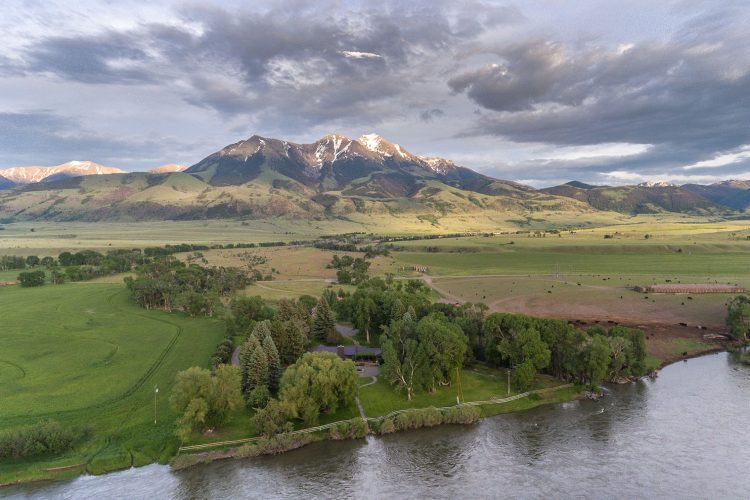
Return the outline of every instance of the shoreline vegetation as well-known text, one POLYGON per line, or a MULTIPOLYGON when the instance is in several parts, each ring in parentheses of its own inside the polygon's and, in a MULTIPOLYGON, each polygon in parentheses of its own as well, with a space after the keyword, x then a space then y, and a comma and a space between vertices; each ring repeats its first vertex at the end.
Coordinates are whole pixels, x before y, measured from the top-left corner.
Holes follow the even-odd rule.
POLYGON ((578 399, 581 395, 582 388, 569 384, 563 384, 559 386, 528 391, 508 397, 491 400, 466 402, 452 406, 415 408, 392 411, 384 416, 367 418, 357 417, 352 419, 338 421, 323 425, 268 437, 261 436, 240 440, 179 447, 177 456, 169 463, 173 470, 179 470, 200 464, 227 458, 246 458, 264 455, 284 453, 317 442, 328 440, 362 439, 368 435, 380 436, 393 433, 443 425, 465 425, 477 423, 481 419, 505 413, 527 410, 545 404, 553 404, 578 399), (502 406, 514 402, 518 403, 506 409, 502 406), (201 451, 214 448, 212 451, 201 451))
MULTIPOLYGON (((169 464, 175 470, 214 460, 282 453, 318 441, 354 439, 441 425, 471 424, 487 417, 586 397, 603 382, 623 383, 639 379, 675 362, 727 349, 746 335, 750 303, 743 295, 728 299, 714 296, 643 296, 630 291, 634 282, 693 282, 692 251, 708 262, 725 248, 711 239, 697 247, 691 239, 678 243, 679 251, 657 245, 658 236, 619 243, 612 249, 623 257, 616 274, 604 274, 598 269, 572 271, 558 260, 581 253, 602 256, 601 230, 582 237, 574 231, 546 239, 536 233, 474 234, 383 238, 361 233, 287 242, 210 245, 187 243, 140 249, 85 250, 3 257, 0 279, 18 278, 19 285, 1 289, 13 313, 6 318, 12 329, 0 344, 10 358, 0 361, 0 380, 8 391, 7 410, 0 420, 0 486, 110 472, 154 463, 169 464), (348 359, 335 368, 350 387, 332 400, 301 389, 321 382, 336 355, 306 352, 318 346, 362 346, 382 352, 379 374, 368 385, 348 359), (51 383, 64 389, 75 379, 77 399, 67 406, 43 398, 51 383), (593 301, 610 315, 602 321, 597 310, 570 309, 570 318, 551 308, 545 316, 537 312, 551 303, 592 305, 593 301), (636 245, 654 259, 648 280, 627 245, 636 245), (80 354, 81 368, 51 377, 52 367, 80 354), (35 320, 46 313, 55 326, 49 331, 37 328, 35 320), (101 401, 101 382, 123 398, 101 401), (183 403, 175 405, 173 394, 183 373, 183 403), (40 354, 45 364, 29 363, 39 345, 52 347, 40 354), (616 314, 629 309, 647 312, 628 321, 616 314), (155 425, 155 387, 159 386, 159 426, 155 425), (466 252, 474 253, 471 274, 464 269, 466 252), (662 275, 662 263, 686 260, 662 275), (515 269, 525 255, 535 267, 515 269), (343 337, 334 323, 346 325, 352 331, 343 337), (32 408, 34 417, 24 417, 23 408, 32 408), (68 345, 57 345, 63 337, 71 339, 68 345), (216 394, 225 400, 214 408, 216 394), (726 313, 726 330, 718 323, 726 313), (577 240, 568 249, 564 239, 577 240), (424 249, 420 240, 433 240, 424 249)), ((717 259, 714 281, 726 281, 734 268, 717 259)), ((736 280, 748 286, 743 274, 736 280)))
MULTIPOLYGON (((301 429, 292 433, 281 434, 268 438, 261 436, 216 443, 205 443, 176 449, 176 454, 170 458, 156 462, 136 463, 129 461, 91 468, 88 462, 38 469, 34 477, 0 483, 0 487, 43 481, 53 481, 71 479, 81 475, 91 475, 96 476, 156 463, 169 466, 175 471, 218 460, 247 458, 284 453, 318 442, 329 440, 362 439, 368 435, 379 436, 396 432, 401 432, 440 425, 469 425, 483 419, 503 414, 525 411, 542 405, 555 404, 584 399, 585 388, 564 384, 557 387, 531 391, 528 396, 508 400, 488 401, 486 406, 495 406, 495 411, 481 412, 476 421, 454 422, 442 422, 401 429, 394 427, 390 432, 384 432, 380 426, 369 432, 341 433, 341 430, 330 431, 338 425, 354 426, 356 421, 362 422, 362 417, 333 422, 315 427, 321 430, 301 429), (547 394, 561 392, 561 397, 532 399, 529 395, 543 391, 547 394)), ((726 351, 726 347, 714 347, 685 356, 661 363, 659 370, 678 362, 711 354, 726 351)), ((403 409, 393 413, 418 413, 435 407, 403 409)), ((387 417, 394 416, 390 414, 385 417, 371 417, 366 420, 381 422, 387 417)), ((466 402, 461 405, 477 404, 483 402, 466 402)))

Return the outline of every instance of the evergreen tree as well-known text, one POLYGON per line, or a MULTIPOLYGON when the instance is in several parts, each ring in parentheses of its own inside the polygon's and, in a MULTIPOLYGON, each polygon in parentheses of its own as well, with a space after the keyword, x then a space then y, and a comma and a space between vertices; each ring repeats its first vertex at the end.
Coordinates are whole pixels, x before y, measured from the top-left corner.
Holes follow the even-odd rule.
POLYGON ((270 320, 265 320, 257 323, 252 331, 252 335, 256 336, 259 342, 262 342, 266 336, 271 336, 270 320))
POLYGON ((251 391, 260 386, 267 386, 269 371, 269 365, 267 356, 262 346, 259 345, 255 348, 250 357, 250 364, 248 378, 248 384, 251 391))
POLYGON ((316 308, 314 321, 311 330, 312 337, 319 342, 325 342, 335 334, 335 321, 331 310, 329 304, 325 298, 322 296, 316 308))
POLYGON ((267 336, 263 341, 262 346, 266 356, 268 364, 267 377, 267 384, 269 391, 274 392, 278 391, 281 374, 281 364, 279 354, 275 344, 271 336, 267 336))
POLYGON ((239 356, 241 377, 241 383, 242 393, 246 395, 251 391, 253 387, 251 383, 252 359, 252 356, 256 349, 261 347, 260 343, 255 335, 251 335, 244 344, 240 348, 239 356))
POLYGON ((309 341, 306 333, 307 325, 298 321, 290 321, 285 324, 286 334, 289 343, 288 348, 284 355, 283 360, 285 364, 291 364, 296 362, 306 351, 309 341))

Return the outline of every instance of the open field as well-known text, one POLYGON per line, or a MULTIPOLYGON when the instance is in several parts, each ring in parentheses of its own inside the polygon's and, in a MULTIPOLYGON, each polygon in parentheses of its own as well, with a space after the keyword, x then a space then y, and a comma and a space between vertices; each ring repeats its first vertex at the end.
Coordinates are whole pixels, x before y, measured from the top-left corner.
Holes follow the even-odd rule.
MULTIPOLYGON (((229 266, 245 268, 249 257, 256 256, 267 260, 262 264, 255 267, 265 275, 271 274, 276 281, 314 279, 335 280, 336 270, 327 268, 334 255, 344 256, 348 255, 354 258, 363 256, 362 252, 348 252, 325 250, 311 247, 285 246, 278 247, 227 249, 208 250, 200 252, 207 261, 207 265, 216 266, 229 266)), ((378 256, 370 260, 370 274, 381 276, 390 272, 395 273, 398 269, 398 265, 393 257, 378 256)), ((187 259, 191 253, 179 254, 180 259, 187 259)))
POLYGON ((469 232, 514 232, 518 230, 539 230, 561 228, 594 228, 617 228, 622 232, 671 232, 697 234, 704 231, 715 232, 720 226, 729 231, 748 227, 747 221, 732 221, 707 224, 708 219, 675 214, 630 216, 606 212, 575 214, 539 212, 534 218, 522 217, 512 213, 498 213, 496 217, 456 215, 443 216, 437 225, 424 220, 380 214, 366 216, 357 214, 348 219, 310 220, 296 220, 281 218, 242 221, 236 220, 161 221, 139 222, 31 222, 3 224, 0 233, 0 252, 21 255, 54 255, 66 250, 75 251, 83 249, 104 250, 111 248, 129 248, 181 243, 216 244, 303 240, 321 236, 362 231, 382 235, 424 235, 469 232))
POLYGON ((282 299, 296 299, 303 295, 309 295, 315 297, 320 297, 325 289, 330 288, 337 290, 341 288, 347 291, 351 292, 356 288, 350 285, 339 285, 317 280, 315 281, 271 281, 257 282, 245 289, 244 294, 250 296, 259 296, 265 300, 271 302, 276 302, 282 299))
POLYGON ((130 303, 123 285, 93 284, 70 284, 29 289, 10 287, 0 289, 0 299, 3 305, 3 325, 0 343, 0 430, 31 424, 49 417, 68 427, 88 430, 89 436, 78 443, 74 450, 60 457, 0 464, 0 483, 33 478, 58 477, 62 474, 78 474, 82 469, 97 472, 168 459, 178 444, 173 433, 175 415, 168 406, 167 399, 177 371, 195 365, 205 366, 222 334, 221 322, 141 309, 130 303), (45 472, 47 468, 77 465, 82 465, 61 473, 45 472), (154 388, 157 384, 159 388, 157 403, 157 425, 154 424, 154 388))
POLYGON ((725 283, 750 288, 750 225, 744 221, 690 223, 665 222, 661 223, 648 222, 565 232, 538 237, 527 234, 504 234, 492 236, 399 242, 400 250, 392 254, 398 261, 401 276, 423 276, 446 302, 484 302, 494 312, 508 312, 581 321, 583 325, 620 323, 641 328, 647 332, 648 353, 664 362, 717 347, 713 341, 704 338, 705 333, 723 333, 727 304, 733 294, 647 294, 635 292, 632 286, 659 283, 725 283), (413 266, 426 266, 429 272, 425 275, 413 271, 413 266))

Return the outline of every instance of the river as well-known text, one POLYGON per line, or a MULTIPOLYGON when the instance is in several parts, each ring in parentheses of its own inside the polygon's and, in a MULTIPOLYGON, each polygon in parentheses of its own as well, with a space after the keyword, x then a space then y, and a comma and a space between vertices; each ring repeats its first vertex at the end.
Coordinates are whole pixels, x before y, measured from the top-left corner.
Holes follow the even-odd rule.
POLYGON ((718 353, 675 364, 664 369, 657 380, 607 387, 609 396, 599 401, 572 402, 486 419, 474 426, 447 426, 355 441, 319 443, 279 456, 217 462, 174 473, 164 466, 154 465, 101 476, 85 476, 65 482, 23 485, 0 489, 0 497, 73 499, 134 498, 320 498, 468 498, 562 498, 571 497, 602 498, 746 498, 750 497, 750 367, 738 363, 736 354, 718 353))

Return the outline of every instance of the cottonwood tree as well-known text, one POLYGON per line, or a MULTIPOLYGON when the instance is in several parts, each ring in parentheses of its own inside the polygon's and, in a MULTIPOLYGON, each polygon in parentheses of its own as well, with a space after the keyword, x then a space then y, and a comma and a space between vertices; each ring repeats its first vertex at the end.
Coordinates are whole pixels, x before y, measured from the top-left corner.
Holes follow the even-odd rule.
POLYGON ((420 354, 419 344, 416 338, 416 323, 409 314, 405 314, 402 321, 393 321, 380 338, 383 359, 382 376, 398 389, 405 390, 409 401, 413 398, 416 385, 424 365, 419 358, 420 354))
POLYGON ((508 360, 514 371, 514 382, 517 388, 523 390, 529 387, 535 374, 549 365, 551 354, 547 344, 543 342, 538 331, 534 329, 529 328, 514 332, 510 336, 503 339, 498 345, 498 350, 504 358, 508 360))
POLYGON ((436 390, 438 385, 446 385, 453 379, 456 369, 460 367, 467 348, 467 340, 460 328, 452 324, 442 314, 431 314, 417 322, 412 319, 411 313, 406 313, 401 321, 393 321, 381 337, 381 345, 383 349, 383 376, 395 386, 406 391, 409 401, 419 389, 436 390))

